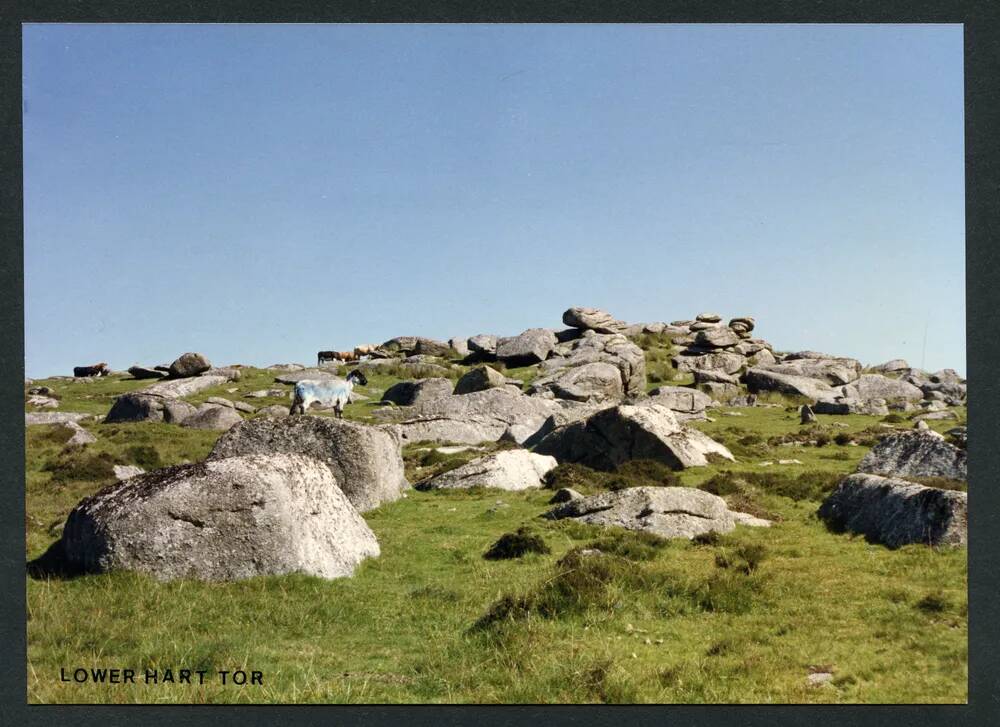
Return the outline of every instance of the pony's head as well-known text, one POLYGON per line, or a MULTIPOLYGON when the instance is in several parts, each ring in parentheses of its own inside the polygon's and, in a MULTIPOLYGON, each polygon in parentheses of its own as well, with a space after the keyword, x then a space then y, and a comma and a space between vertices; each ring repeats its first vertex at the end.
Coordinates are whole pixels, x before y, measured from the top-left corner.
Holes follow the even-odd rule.
POLYGON ((362 386, 367 386, 368 382, 366 378, 363 373, 359 369, 355 368, 350 371, 346 376, 347 381, 352 381, 362 386))

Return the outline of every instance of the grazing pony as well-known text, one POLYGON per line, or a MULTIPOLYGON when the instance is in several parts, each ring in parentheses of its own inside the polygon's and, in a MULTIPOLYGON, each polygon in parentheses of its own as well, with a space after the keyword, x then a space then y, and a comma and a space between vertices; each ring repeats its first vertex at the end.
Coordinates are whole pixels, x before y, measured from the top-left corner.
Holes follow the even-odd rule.
POLYGON ((107 363, 102 362, 91 366, 74 367, 74 377, 82 377, 105 376, 111 373, 107 363))
POLYGON ((354 369, 347 374, 346 380, 304 380, 297 383, 294 388, 293 401, 290 410, 290 415, 306 413, 313 402, 317 402, 326 407, 333 407, 338 418, 342 418, 343 410, 348 402, 355 382, 364 387, 369 382, 361 371, 354 369))

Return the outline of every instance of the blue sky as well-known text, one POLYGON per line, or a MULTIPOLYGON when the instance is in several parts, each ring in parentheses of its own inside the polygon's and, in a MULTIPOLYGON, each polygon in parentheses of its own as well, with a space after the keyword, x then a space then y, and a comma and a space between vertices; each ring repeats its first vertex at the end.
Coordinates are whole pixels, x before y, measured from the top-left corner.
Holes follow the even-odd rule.
POLYGON ((72 366, 106 360, 115 368, 168 362, 184 351, 202 351, 216 364, 310 363, 319 349, 343 349, 400 335, 515 334, 528 327, 561 327, 560 313, 571 305, 598 306, 629 322, 687 319, 702 311, 757 317, 757 333, 782 350, 815 349, 874 363, 899 356, 924 367, 965 369, 964 202, 962 29, 959 25, 749 26, 704 25, 25 25, 24 30, 24 147, 26 374, 69 374, 72 366))

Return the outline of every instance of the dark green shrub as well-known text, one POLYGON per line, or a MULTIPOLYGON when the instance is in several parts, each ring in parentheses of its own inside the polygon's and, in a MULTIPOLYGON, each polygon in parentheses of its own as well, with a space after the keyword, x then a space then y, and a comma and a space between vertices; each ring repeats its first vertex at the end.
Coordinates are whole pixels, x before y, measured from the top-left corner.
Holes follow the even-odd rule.
POLYGON ((723 552, 717 555, 715 561, 716 566, 723 569, 732 568, 748 575, 756 571, 760 564, 767 556, 766 546, 759 544, 744 544, 737 547, 734 552, 728 553, 723 552))
POLYGON ((163 463, 159 452, 155 445, 134 445, 126 449, 127 458, 136 465, 147 470, 155 469, 161 467, 163 463))
POLYGON ((915 604, 916 608, 925 613, 930 614, 942 613, 950 608, 951 604, 941 591, 936 591, 927 594, 915 604))
POLYGON ((832 440, 826 433, 821 433, 816 436, 815 443, 816 447, 822 447, 827 445, 832 440))
POLYGON ((888 423, 901 423, 905 421, 904 417, 896 413, 890 413, 890 414, 882 418, 881 422, 888 423))
POLYGON ((625 462, 618 466, 613 474, 631 483, 627 486, 677 486, 681 483, 678 475, 666 464, 651 459, 639 459, 625 462))
POLYGON ((749 613, 758 601, 758 596, 761 590, 761 582, 756 578, 738 571, 720 570, 714 574, 693 592, 693 600, 700 609, 709 612, 740 614, 749 613))
POLYGON ((593 489, 598 488, 603 484, 604 474, 585 466, 573 463, 564 463, 558 465, 547 473, 544 480, 545 486, 549 489, 571 488, 576 490, 593 489))
POLYGON ((834 441, 837 445, 842 446, 848 445, 852 440, 851 435, 845 432, 840 432, 834 437, 834 441))
POLYGON ((546 554, 551 552, 550 548, 539 535, 530 533, 524 528, 520 528, 514 533, 505 533, 487 549, 483 556, 487 560, 496 560, 518 558, 528 553, 535 553, 546 554))
POLYGON ((604 553, 614 555, 635 561, 653 560, 661 550, 669 545, 669 541, 647 532, 623 530, 609 530, 606 535, 587 544, 584 548, 600 550, 604 553))
POLYGON ((113 467, 116 463, 114 457, 106 452, 94 453, 78 450, 62 451, 55 459, 48 461, 41 469, 50 473, 54 484, 63 484, 70 481, 92 481, 96 482, 115 479, 113 467))

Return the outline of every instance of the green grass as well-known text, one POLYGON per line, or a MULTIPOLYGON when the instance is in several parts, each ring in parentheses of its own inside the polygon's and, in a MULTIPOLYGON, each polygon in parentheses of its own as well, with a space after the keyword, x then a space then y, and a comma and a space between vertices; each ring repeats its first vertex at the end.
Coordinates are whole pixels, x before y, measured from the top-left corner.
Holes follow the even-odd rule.
MULTIPOLYGON (((717 491, 734 507, 775 520, 771 528, 745 528, 688 542, 540 518, 553 491, 410 491, 406 497, 364 515, 380 541, 382 556, 364 562, 352 578, 330 581, 304 576, 262 577, 234 583, 168 582, 130 573, 28 581, 28 695, 30 702, 329 702, 504 703, 515 702, 960 703, 967 700, 967 552, 911 545, 892 551, 854 536, 831 534, 814 515, 820 499, 839 475, 852 471, 869 447, 835 443, 837 433, 870 440, 878 417, 818 415, 819 423, 802 428, 792 406, 712 411, 715 420, 694 425, 732 447, 740 460, 672 473, 638 461, 609 474, 562 467, 554 485, 589 491, 611 488, 616 477, 630 484, 677 484, 717 491), (154 668, 257 669, 264 673, 264 686, 164 685, 83 686, 58 681, 62 666, 154 668), (520 532, 541 541, 550 551, 494 560, 482 556, 504 536, 520 532), (819 665, 834 671, 832 686, 809 688, 805 677, 819 665), (831 437, 826 447, 807 443, 821 432, 831 437), (802 465, 778 465, 778 459, 799 459, 802 465)), ((160 467, 204 458, 219 434, 164 424, 84 424, 99 440, 81 452, 64 452, 66 433, 59 427, 28 428, 26 555, 38 556, 57 538, 70 507, 105 483, 108 462, 160 467)), ((146 382, 111 381, 88 384, 50 383, 64 399, 60 410, 106 413, 114 394, 146 382)), ((403 451, 411 482, 481 455, 471 450, 446 456, 419 442, 403 451)), ((262 388, 275 388, 272 373, 250 370, 227 397, 262 388)), ((368 418, 372 409, 361 402, 348 406, 348 417, 368 418)), ((372 375, 366 388, 373 394, 394 380, 372 375)), ((940 432, 957 425, 953 422, 928 422, 940 432)))

